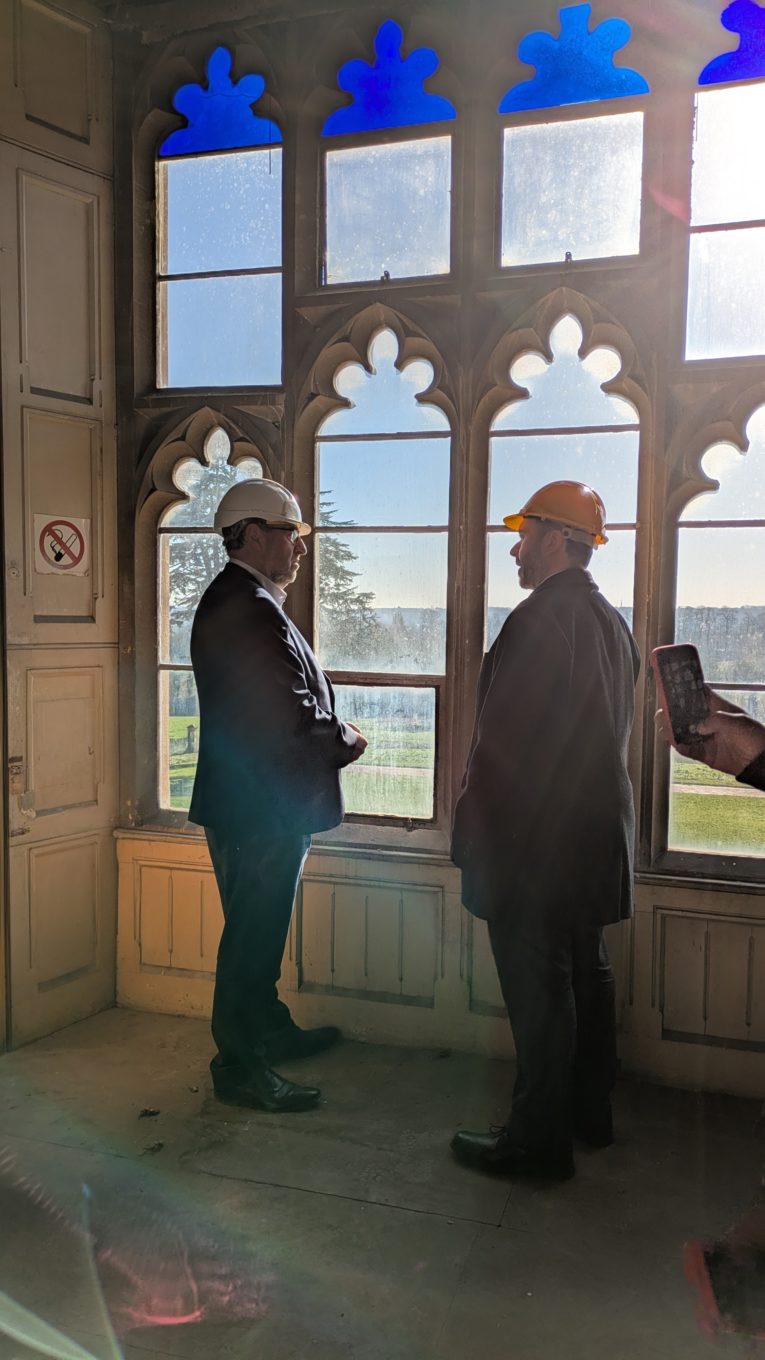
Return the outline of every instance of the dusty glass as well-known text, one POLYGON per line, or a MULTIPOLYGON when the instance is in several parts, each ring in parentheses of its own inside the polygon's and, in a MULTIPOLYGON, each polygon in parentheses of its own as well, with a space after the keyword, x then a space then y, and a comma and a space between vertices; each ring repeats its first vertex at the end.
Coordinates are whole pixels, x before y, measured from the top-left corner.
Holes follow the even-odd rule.
POLYGON ((356 724, 368 739, 369 745, 363 757, 343 771, 343 786, 347 811, 351 813, 429 820, 433 817, 434 795, 436 698, 434 689, 410 687, 342 686, 336 689, 337 709, 341 717, 356 724))
POLYGON ((504 134, 501 265, 515 266, 564 260, 568 252, 574 260, 631 255, 639 252, 642 180, 643 113, 630 113, 506 128, 504 134))
POLYGON ((409 277, 449 273, 450 263, 451 169, 451 138, 447 136, 396 143, 328 151, 326 155, 326 283, 331 284, 356 281, 409 277))

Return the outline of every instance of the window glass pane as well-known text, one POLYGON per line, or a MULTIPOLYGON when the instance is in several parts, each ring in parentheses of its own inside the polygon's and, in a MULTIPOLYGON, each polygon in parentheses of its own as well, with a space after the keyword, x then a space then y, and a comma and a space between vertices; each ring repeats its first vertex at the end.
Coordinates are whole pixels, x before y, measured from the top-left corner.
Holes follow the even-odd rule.
POLYGON ((189 807, 197 761, 199 733, 199 709, 193 674, 189 671, 160 672, 160 759, 159 802, 161 807, 186 811, 189 807))
POLYGON ((327 283, 381 279, 385 272, 392 278, 449 273, 450 263, 451 138, 440 137, 401 143, 329 151, 326 156, 326 220, 327 283))
POLYGON ((175 533, 160 535, 160 608, 161 628, 160 661, 166 662, 190 663, 189 643, 194 613, 204 589, 223 568, 228 560, 221 537, 216 533, 192 534, 175 533))
POLYGON ((701 225, 761 219, 765 218, 765 163, 762 156, 762 131, 765 124, 765 83, 728 89, 706 91, 697 95, 692 192, 692 225, 701 225))
POLYGON ((329 415, 320 427, 320 437, 355 434, 412 433, 437 430, 449 431, 449 422, 444 412, 434 405, 416 400, 429 387, 433 379, 433 366, 425 360, 410 361, 400 371, 395 364, 398 353, 398 341, 392 330, 384 329, 374 337, 369 352, 370 374, 359 364, 346 364, 336 374, 334 383, 337 393, 352 403, 350 407, 338 410, 329 415))
POLYGON ((502 226, 502 266, 513 266, 562 260, 569 251, 575 260, 639 253, 641 215, 643 115, 639 112, 604 117, 504 129, 504 150, 502 226))
POLYGON ((159 284, 159 316, 165 318, 165 333, 158 338, 167 355, 167 385, 171 387, 199 386, 276 385, 281 384, 281 314, 282 282, 281 273, 265 275, 192 279, 159 284))
MULTIPOLYGON (((508 614, 521 600, 528 598, 529 592, 519 588, 516 562, 510 556, 510 550, 518 540, 517 534, 504 531, 489 534, 487 571, 488 577, 486 635, 486 647, 491 646, 508 614)), ((635 534, 634 530, 615 530, 610 534, 608 544, 594 551, 588 570, 609 602, 617 608, 631 627, 633 612, 635 534)))
POLYGON ((318 556, 318 653, 322 665, 329 670, 440 674, 445 670, 447 534, 365 533, 346 535, 324 532, 315 537, 318 556))
POLYGON ((367 737, 369 746, 363 758, 343 770, 343 786, 347 812, 424 819, 433 818, 436 702, 433 689, 338 686, 336 692, 337 710, 342 718, 355 723, 367 737))
POLYGON ((165 161, 158 163, 159 186, 166 210, 166 233, 160 232, 160 274, 194 273, 275 267, 281 264, 281 149, 277 147, 196 158, 165 161))
MULTIPOLYGON (((716 771, 701 763, 684 759, 673 751, 671 755, 670 780, 670 811, 668 844, 671 849, 688 849, 719 854, 740 854, 763 857, 765 850, 765 794, 737 782, 734 777, 716 771)), ((765 723, 765 693, 725 690, 725 697, 751 713, 758 721, 765 723)))
POLYGON ((686 358, 690 360, 765 353, 765 227, 696 234, 691 237, 690 248, 686 358))
POLYGON ((620 433, 596 434, 575 434, 504 438, 494 435, 491 440, 491 467, 489 523, 500 524, 506 515, 517 512, 536 489, 548 482, 558 480, 578 480, 593 486, 604 500, 609 523, 635 522, 637 515, 637 489, 639 434, 637 430, 620 433))
POLYGON ((761 683, 765 680, 765 528, 681 529, 678 538, 677 597, 675 636, 678 642, 693 642, 699 650, 706 677, 712 683, 716 681, 761 683))
POLYGON ((702 457, 702 469, 707 476, 720 482, 719 490, 700 494, 691 501, 680 517, 684 521, 746 519, 765 519, 765 407, 761 407, 749 420, 746 430, 749 446, 745 454, 733 444, 721 443, 710 448, 702 457))
POLYGON ((212 527, 215 511, 225 492, 238 482, 263 477, 262 465, 253 458, 243 458, 233 466, 228 461, 230 443, 224 431, 217 429, 208 439, 205 452, 211 463, 207 468, 194 459, 185 460, 175 468, 173 478, 178 487, 189 499, 172 505, 162 516, 161 524, 188 527, 212 527))
POLYGON ((529 390, 529 397, 512 402, 497 413, 492 424, 493 430, 559 428, 637 424, 637 411, 626 399, 603 392, 602 384, 617 376, 621 367, 621 358, 613 349, 598 347, 581 360, 578 352, 582 344, 583 334, 580 323, 570 314, 557 321, 549 337, 554 360, 550 365, 541 355, 529 353, 520 356, 511 366, 512 381, 529 390))
POLYGON ((682 513, 682 521, 746 519, 765 519, 765 468, 762 457, 763 451, 761 442, 752 440, 746 454, 732 444, 719 444, 709 450, 702 460, 702 466, 706 475, 721 482, 719 490, 703 493, 693 499, 682 513))
POLYGON ((343 520, 360 525, 444 525, 448 523, 450 442, 447 438, 427 441, 412 440, 334 443, 319 443, 320 524, 332 524, 343 520))

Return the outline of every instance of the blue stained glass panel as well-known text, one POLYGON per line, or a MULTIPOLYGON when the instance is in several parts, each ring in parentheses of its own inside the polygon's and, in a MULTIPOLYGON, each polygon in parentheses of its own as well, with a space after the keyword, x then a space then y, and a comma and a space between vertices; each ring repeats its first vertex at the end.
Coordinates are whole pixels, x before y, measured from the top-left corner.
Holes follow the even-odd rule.
POLYGON ((388 128, 431 123, 454 119, 457 111, 448 99, 425 90, 423 82, 437 70, 440 60, 432 48, 417 48, 406 57, 402 56, 403 31, 398 24, 390 20, 382 24, 375 38, 376 59, 372 62, 353 60, 343 64, 338 73, 338 86, 352 95, 352 102, 336 111, 326 119, 323 129, 324 135, 350 134, 388 128))
POLYGON ((726 52, 709 62, 702 71, 699 78, 699 85, 707 85, 765 77, 765 10, 753 0, 734 0, 722 11, 721 22, 724 28, 739 35, 739 45, 734 51, 726 52))
POLYGON ((248 386, 252 385, 275 386, 281 384, 281 326, 282 280, 281 273, 175 280, 159 284, 159 317, 166 320, 167 387, 248 386))
POLYGON ((631 27, 625 20, 614 18, 605 20, 590 31, 589 24, 591 4, 585 3, 566 7, 560 10, 561 32, 557 38, 543 31, 532 32, 522 40, 518 49, 519 58, 525 63, 536 68, 536 76, 511 88, 498 105, 501 114, 518 111, 635 96, 648 93, 651 87, 638 71, 614 65, 614 55, 630 41, 631 27))
POLYGON ((161 221, 164 217, 165 231, 160 233, 159 269, 162 274, 200 273, 275 267, 281 264, 281 184, 282 150, 278 148, 164 161, 157 166, 161 221))
POLYGON ((232 55, 225 47, 217 47, 206 63, 207 85, 192 83, 181 86, 173 96, 173 108, 187 119, 187 126, 171 133, 160 146, 161 157, 275 144, 282 141, 280 129, 271 119, 254 114, 251 107, 265 92, 265 79, 257 74, 247 74, 237 81, 231 81, 232 55))

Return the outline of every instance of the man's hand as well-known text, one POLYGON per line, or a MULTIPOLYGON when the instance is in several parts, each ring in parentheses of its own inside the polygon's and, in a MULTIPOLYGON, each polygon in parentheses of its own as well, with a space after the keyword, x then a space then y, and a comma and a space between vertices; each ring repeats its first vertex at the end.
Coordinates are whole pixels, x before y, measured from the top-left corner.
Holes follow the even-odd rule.
POLYGON ((354 723, 346 721, 346 726, 350 728, 356 735, 356 742, 351 763, 355 762, 363 755, 367 748, 368 742, 360 730, 354 723))
POLYGON ((696 725, 698 740, 681 744, 676 741, 667 715, 661 708, 656 712, 656 723, 662 737, 682 755, 706 764, 717 770, 737 776, 756 758, 765 751, 765 728, 743 710, 707 686, 706 690, 710 711, 709 717, 696 725))

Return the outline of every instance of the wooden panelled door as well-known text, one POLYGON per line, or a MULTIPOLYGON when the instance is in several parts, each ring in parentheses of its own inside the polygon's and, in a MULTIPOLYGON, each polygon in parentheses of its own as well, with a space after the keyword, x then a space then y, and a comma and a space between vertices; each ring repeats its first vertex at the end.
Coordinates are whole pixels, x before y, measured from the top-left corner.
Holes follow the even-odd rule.
POLYGON ((117 817, 116 588, 112 277, 110 72, 108 34, 85 0, 52 6, 43 0, 9 0, 0 17, 0 314, 6 627, 8 856, 8 976, 11 1045, 26 1042, 111 1004, 114 994, 116 860, 112 833, 117 817))

